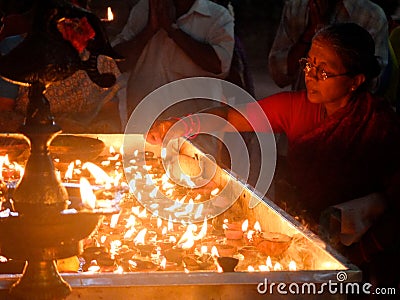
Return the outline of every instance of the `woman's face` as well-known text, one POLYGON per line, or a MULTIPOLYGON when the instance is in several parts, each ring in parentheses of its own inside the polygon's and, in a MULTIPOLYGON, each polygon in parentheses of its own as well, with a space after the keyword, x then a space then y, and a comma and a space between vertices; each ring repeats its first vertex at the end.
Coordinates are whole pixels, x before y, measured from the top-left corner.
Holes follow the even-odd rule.
POLYGON ((307 95, 310 102, 315 103, 320 103, 326 106, 335 107, 339 108, 345 106, 350 98, 351 94, 355 87, 353 78, 345 75, 348 70, 346 70, 337 54, 332 49, 329 44, 319 40, 314 40, 308 55, 308 60, 310 67, 309 72, 305 74, 305 80, 307 91, 307 95), (317 76, 317 72, 322 73, 323 70, 326 75, 326 80, 321 79, 321 76, 317 76))

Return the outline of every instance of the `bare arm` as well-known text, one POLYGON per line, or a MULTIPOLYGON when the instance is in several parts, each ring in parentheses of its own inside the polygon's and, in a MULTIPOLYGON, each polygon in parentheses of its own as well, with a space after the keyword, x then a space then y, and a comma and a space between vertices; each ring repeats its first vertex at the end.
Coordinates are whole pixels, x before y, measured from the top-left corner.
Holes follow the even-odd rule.
POLYGON ((169 36, 193 61, 203 69, 214 74, 218 74, 222 72, 220 60, 212 46, 208 44, 200 42, 196 40, 182 30, 178 28, 174 28, 171 26, 167 31, 169 36))
MULTIPOLYGON (((179 118, 172 118, 172 119, 156 121, 147 134, 146 137, 147 142, 154 144, 161 144, 168 133, 168 138, 175 138, 187 136, 189 134, 196 134, 199 129, 203 132, 210 132, 218 130, 229 131, 229 128, 216 128, 215 122, 211 122, 204 114, 199 117, 196 115, 190 116, 179 118)), ((205 110, 199 113, 218 116, 226 120, 228 124, 229 124, 239 131, 253 131, 253 127, 250 124, 245 116, 237 110, 229 106, 225 105, 205 110)))

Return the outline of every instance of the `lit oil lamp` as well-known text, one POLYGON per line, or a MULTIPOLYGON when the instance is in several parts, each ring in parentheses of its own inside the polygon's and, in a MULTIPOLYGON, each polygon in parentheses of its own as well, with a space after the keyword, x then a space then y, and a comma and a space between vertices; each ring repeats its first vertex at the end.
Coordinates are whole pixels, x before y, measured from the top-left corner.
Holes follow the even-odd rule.
POLYGON ((273 232, 264 232, 259 236, 255 242, 256 246, 259 250, 261 252, 267 255, 271 256, 276 257, 284 253, 289 247, 291 243, 292 238, 287 235, 281 233, 273 232))
POLYGON ((112 11, 111 7, 107 7, 107 16, 106 18, 102 18, 101 21, 101 22, 105 23, 109 23, 113 21, 114 19, 114 15, 112 11))
POLYGON ((224 233, 227 239, 232 240, 241 240, 243 236, 242 224, 241 224, 237 222, 233 222, 231 223, 227 221, 229 220, 225 220, 223 225, 224 233))

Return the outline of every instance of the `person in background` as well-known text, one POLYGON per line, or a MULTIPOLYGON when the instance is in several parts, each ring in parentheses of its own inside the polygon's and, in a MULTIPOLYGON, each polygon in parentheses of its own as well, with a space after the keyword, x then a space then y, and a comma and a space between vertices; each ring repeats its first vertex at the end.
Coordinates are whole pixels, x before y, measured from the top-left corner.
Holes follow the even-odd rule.
MULTIPOLYGON (((85 70, 78 70, 70 76, 62 80, 51 83, 46 89, 44 94, 50 104, 50 109, 56 121, 62 128, 64 132, 82 133, 93 132, 123 132, 120 120, 118 106, 118 101, 114 98, 120 87, 120 83, 118 79, 116 84, 110 88, 103 88, 93 82, 85 70)), ((25 86, 13 86, 18 89, 14 92, 15 99, 10 107, 9 111, 3 113, 0 124, 0 131, 5 132, 14 132, 18 130, 23 121, 26 112, 29 99, 28 96, 29 88, 25 86)), ((121 76, 115 60, 104 55, 99 55, 97 62, 97 66, 100 72, 113 74, 117 78, 121 76)), ((87 8, 87 1, 73 1, 69 1, 74 5, 81 8, 87 8)), ((27 27, 24 34, 21 37, 31 32, 31 28, 27 27)), ((11 19, 15 20, 16 16, 11 19)))
MULTIPOLYGON (((127 23, 122 31, 112 43, 114 49, 127 59, 120 66, 122 71, 126 72, 127 82, 128 116, 146 95, 163 85, 170 82, 184 78, 201 76, 225 79, 229 72, 234 46, 234 39, 233 18, 226 8, 207 0, 140 0, 132 9, 127 23)), ((187 113, 195 111, 205 107, 198 106, 200 102, 196 101, 193 105, 186 105, 187 113)))
POLYGON ((388 46, 388 25, 385 13, 378 5, 368 0, 290 0, 285 3, 278 29, 272 46, 268 58, 269 71, 275 83, 282 88, 291 85, 292 90, 299 90, 304 88, 304 80, 298 60, 306 55, 310 47, 312 38, 317 30, 325 25, 336 23, 351 22, 356 23, 366 29, 373 36, 375 43, 375 55, 379 58, 382 71, 384 70, 388 62, 389 49, 388 46))
POLYGON ((128 19, 131 9, 136 5, 139 0, 111 0, 107 1, 101 0, 89 0, 88 5, 89 9, 96 14, 99 18, 104 20, 103 23, 105 29, 107 33, 108 39, 112 40, 119 34, 125 25, 128 19), (108 6, 113 14, 113 21, 107 21, 108 16, 108 6))
MULTIPOLYGON (((351 262, 362 268, 365 280, 375 286, 396 287, 399 283, 399 259, 400 235, 398 231, 400 224, 400 121, 388 102, 369 92, 368 86, 380 72, 380 65, 375 55, 374 41, 368 31, 355 23, 331 24, 317 32, 312 41, 309 52, 300 62, 305 75, 306 90, 279 93, 241 107, 222 107, 205 111, 224 118, 239 131, 268 131, 268 126, 257 121, 260 117, 260 107, 267 117, 274 132, 285 132, 289 140, 288 169, 275 173, 276 193, 275 201, 293 215, 302 217, 314 232, 319 234, 349 258, 351 262), (253 129, 248 120, 258 126, 253 129)), ((175 124, 172 136, 182 136, 185 128, 192 122, 171 119, 155 122, 145 138, 151 143, 161 143, 166 133, 175 124)), ((194 127, 206 131, 214 125, 209 122, 194 121, 194 127)))
MULTIPOLYGON (((0 1, 1 22, 0 37, 0 54, 5 55, 20 43, 24 39, 24 35, 29 31, 32 20, 31 10, 33 2, 32 0, 22 1, 0 1)), ((18 85, 8 82, 2 78, 0 78, 0 111, 12 111, 14 107, 16 98, 18 93, 18 85)))

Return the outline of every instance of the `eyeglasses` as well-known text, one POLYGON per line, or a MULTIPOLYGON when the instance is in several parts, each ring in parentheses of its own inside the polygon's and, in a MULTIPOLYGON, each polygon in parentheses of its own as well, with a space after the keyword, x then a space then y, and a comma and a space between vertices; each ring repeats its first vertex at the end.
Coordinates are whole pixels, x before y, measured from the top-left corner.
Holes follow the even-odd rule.
POLYGON ((348 72, 340 74, 330 74, 324 70, 324 66, 318 65, 320 66, 316 66, 311 62, 310 62, 308 58, 301 58, 299 61, 300 65, 305 73, 306 76, 310 76, 310 74, 311 70, 315 68, 316 72, 316 78, 319 80, 324 81, 330 78, 343 76, 347 76, 351 74, 352 73, 348 72))

